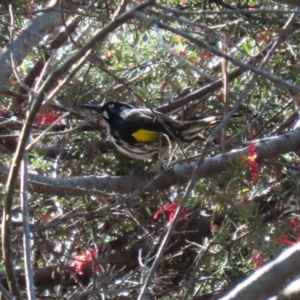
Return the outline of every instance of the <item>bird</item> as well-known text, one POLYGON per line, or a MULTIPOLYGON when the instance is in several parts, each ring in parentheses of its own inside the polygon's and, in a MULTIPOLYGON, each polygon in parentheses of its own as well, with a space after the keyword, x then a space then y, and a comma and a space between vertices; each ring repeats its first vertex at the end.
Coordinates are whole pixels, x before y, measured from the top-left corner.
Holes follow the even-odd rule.
MULTIPOLYGON (((182 121, 176 120, 160 112, 153 110, 135 107, 126 103, 110 101, 102 105, 85 104, 80 107, 91 110, 101 115, 106 125, 108 138, 116 147, 118 151, 125 155, 135 159, 146 161, 163 160, 170 158, 173 154, 177 144, 184 143, 191 143, 198 139, 201 131, 209 126, 220 123, 223 119, 223 115, 205 116, 194 120, 182 121)), ((240 120, 243 116, 239 114, 235 114, 230 120, 240 120)))

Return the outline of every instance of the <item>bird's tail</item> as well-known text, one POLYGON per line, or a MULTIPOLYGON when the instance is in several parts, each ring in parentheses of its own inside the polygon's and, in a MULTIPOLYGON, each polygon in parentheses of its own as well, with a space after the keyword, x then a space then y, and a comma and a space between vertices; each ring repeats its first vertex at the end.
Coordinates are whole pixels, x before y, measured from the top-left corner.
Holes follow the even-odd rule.
MULTIPOLYGON (((220 114, 220 115, 209 116, 205 116, 195 120, 189 121, 185 121, 184 124, 184 129, 181 131, 180 136, 183 140, 187 142, 192 141, 199 138, 199 133, 203 130, 210 126, 212 126, 218 124, 222 122, 224 118, 224 116, 220 114)), ((237 122, 245 120, 245 115, 239 114, 235 114, 230 118, 229 122, 237 122)))

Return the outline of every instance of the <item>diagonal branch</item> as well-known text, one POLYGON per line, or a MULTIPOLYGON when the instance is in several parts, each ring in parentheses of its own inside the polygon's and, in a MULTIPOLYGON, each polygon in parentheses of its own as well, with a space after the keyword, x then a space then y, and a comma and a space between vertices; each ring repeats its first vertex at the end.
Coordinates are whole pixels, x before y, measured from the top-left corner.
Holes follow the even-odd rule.
POLYGON ((13 70, 13 66, 11 62, 11 53, 13 53, 14 62, 15 66, 19 66, 27 55, 32 49, 35 46, 43 39, 49 29, 53 29, 55 26, 55 24, 59 19, 62 13, 58 10, 53 9, 57 1, 51 1, 55 4, 50 4, 50 7, 43 12, 38 14, 31 22, 26 29, 20 31, 20 32, 11 43, 4 47, 0 53, 0 64, 1 68, 0 77, 0 89, 4 86, 9 78, 12 74, 13 70))
POLYGON ((7 277, 10 288, 17 293, 18 289, 17 288, 15 273, 14 275, 11 241, 11 214, 14 191, 18 177, 19 168, 31 129, 32 125, 44 99, 44 95, 48 94, 55 87, 57 82, 57 78, 60 78, 94 47, 105 39, 109 34, 134 16, 134 12, 154 3, 150 0, 149 0, 130 9, 116 18, 103 28, 99 30, 91 40, 61 66, 51 73, 36 95, 33 99, 30 111, 26 119, 25 124, 21 132, 19 141, 16 152, 13 159, 11 168, 7 179, 6 192, 2 224, 2 248, 4 263, 7 273, 7 277))
POLYGON ((298 276, 299 276, 300 262, 300 243, 297 243, 296 245, 286 250, 276 259, 268 264, 257 271, 251 276, 244 281, 235 288, 226 296, 220 299, 223 300, 237 300, 241 299, 245 300, 260 299, 267 299, 286 284, 298 276))
POLYGON ((206 49, 210 52, 219 57, 224 58, 231 62, 235 65, 242 68, 246 69, 247 71, 251 71, 256 74, 268 79, 271 82, 277 85, 283 86, 296 93, 300 93, 300 86, 291 83, 287 80, 284 80, 273 74, 265 70, 243 62, 220 50, 212 46, 208 43, 193 36, 185 31, 175 28, 163 22, 157 18, 148 18, 139 12, 136 12, 135 15, 141 22, 144 22, 150 26, 156 24, 160 28, 171 32, 179 35, 185 38, 200 48, 206 49))
MULTIPOLYGON (((163 113, 167 113, 188 104, 191 101, 199 99, 206 96, 215 91, 223 86, 223 78, 221 77, 215 81, 204 86, 183 97, 176 98, 171 102, 160 106, 156 110, 163 113)), ((273 44, 270 44, 258 54, 250 59, 245 63, 248 65, 255 65, 263 56, 263 55, 267 54, 273 44)), ((228 82, 231 82, 238 77, 249 70, 243 67, 238 67, 227 75, 228 79, 228 82)))

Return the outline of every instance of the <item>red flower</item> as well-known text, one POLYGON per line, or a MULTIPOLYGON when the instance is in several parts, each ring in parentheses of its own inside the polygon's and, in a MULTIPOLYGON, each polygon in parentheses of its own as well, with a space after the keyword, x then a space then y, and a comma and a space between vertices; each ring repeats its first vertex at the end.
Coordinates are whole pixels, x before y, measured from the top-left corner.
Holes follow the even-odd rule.
MULTIPOLYGON (((168 216, 168 220, 170 221, 174 219, 175 213, 178 207, 178 204, 176 203, 171 203, 173 204, 164 205, 163 207, 156 211, 153 217, 155 219, 162 213, 167 212, 168 216)), ((188 219, 187 213, 185 209, 181 209, 183 210, 181 211, 185 218, 186 219, 188 219)))
POLYGON ((249 154, 247 158, 246 156, 246 161, 250 167, 252 180, 255 181, 257 181, 258 178, 259 166, 256 160, 257 158, 256 146, 251 140, 251 142, 249 146, 249 154))
MULTIPOLYGON (((299 227, 298 223, 295 219, 291 219, 290 221, 293 228, 295 228, 297 232, 297 238, 295 239, 284 237, 272 240, 269 241, 271 242, 277 242, 282 243, 288 245, 294 245, 299 242, 300 242, 300 238, 299 227)), ((261 252, 257 250, 254 250, 253 254, 255 255, 251 258, 251 262, 253 262, 255 266, 254 269, 256 270, 260 268, 263 264, 264 263, 263 256, 261 252)))
POLYGON ((258 251, 259 250, 254 250, 253 253, 253 257, 251 258, 251 262, 254 263, 254 270, 256 270, 262 267, 264 263, 263 255, 262 252, 258 251))
POLYGON ((84 274, 84 270, 87 265, 91 265, 95 267, 95 271, 98 272, 102 271, 101 270, 101 266, 97 264, 96 265, 95 259, 97 256, 97 251, 99 251, 95 248, 94 248, 86 254, 79 255, 75 257, 75 259, 72 263, 71 265, 74 269, 75 273, 82 275, 84 274))
POLYGON ((61 117, 61 115, 59 114, 54 113, 47 111, 46 111, 38 115, 35 121, 36 124, 51 124, 61 117))
POLYGON ((299 242, 300 242, 299 226, 297 221, 295 219, 291 219, 290 221, 292 226, 293 227, 295 228, 297 232, 297 236, 296 240, 290 239, 292 238, 283 237, 276 240, 278 242, 288 245, 294 245, 299 242))
POLYGON ((294 244, 298 243, 288 238, 282 237, 281 239, 280 237, 277 241, 284 244, 291 245, 296 245, 294 244))
POLYGON ((165 87, 169 84, 167 80, 165 80, 161 83, 160 88, 160 90, 164 90, 165 87))

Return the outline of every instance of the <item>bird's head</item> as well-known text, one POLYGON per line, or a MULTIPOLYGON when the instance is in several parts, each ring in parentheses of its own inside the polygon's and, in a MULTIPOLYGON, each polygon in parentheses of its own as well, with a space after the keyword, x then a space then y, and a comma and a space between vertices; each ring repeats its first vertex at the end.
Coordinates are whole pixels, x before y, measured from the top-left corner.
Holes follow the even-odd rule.
POLYGON ((108 121, 113 118, 124 118, 124 114, 128 111, 134 108, 133 107, 133 106, 120 102, 108 102, 104 104, 99 106, 100 105, 85 104, 87 105, 81 105, 83 108, 92 110, 102 115, 103 118, 108 121))

